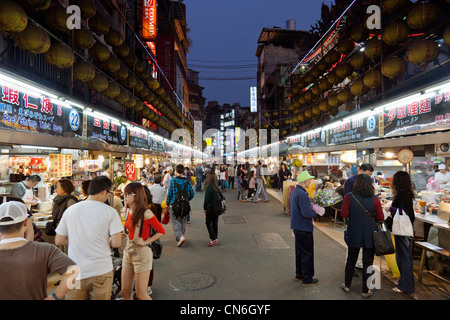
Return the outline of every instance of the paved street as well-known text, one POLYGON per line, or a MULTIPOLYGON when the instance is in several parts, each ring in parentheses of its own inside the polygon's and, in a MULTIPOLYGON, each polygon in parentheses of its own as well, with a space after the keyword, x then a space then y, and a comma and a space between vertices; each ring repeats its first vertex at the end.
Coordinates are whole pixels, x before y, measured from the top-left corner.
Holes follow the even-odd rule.
MULTIPOLYGON (((236 190, 226 190, 228 212, 219 218, 219 244, 213 247, 208 247, 208 235, 204 221, 204 216, 202 208, 204 192, 197 193, 192 203, 192 222, 187 228, 185 246, 177 248, 171 224, 167 225, 162 258, 155 262, 155 274, 152 298, 159 300, 327 300, 333 299, 344 300, 361 300, 361 277, 355 278, 351 293, 347 294, 340 287, 344 279, 344 269, 346 248, 317 228, 314 233, 315 249, 315 273, 320 282, 317 286, 303 287, 300 282, 294 280, 295 270, 294 241, 289 225, 289 217, 283 213, 282 205, 275 197, 269 196, 270 201, 266 203, 236 202, 236 190)), ((398 300, 413 299, 409 296, 392 292, 393 283, 382 275, 380 290, 374 290, 374 295, 368 299, 398 300)))

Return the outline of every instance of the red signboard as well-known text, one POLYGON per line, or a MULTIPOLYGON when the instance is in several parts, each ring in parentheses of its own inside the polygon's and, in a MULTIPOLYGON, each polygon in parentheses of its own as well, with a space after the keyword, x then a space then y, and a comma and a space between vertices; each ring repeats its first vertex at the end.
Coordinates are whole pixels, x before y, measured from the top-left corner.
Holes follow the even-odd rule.
POLYGON ((143 15, 142 18, 142 39, 149 41, 154 41, 157 36, 157 0, 142 0, 143 15))
POLYGON ((164 89, 169 92, 172 91, 169 87, 175 88, 175 57, 174 36, 158 36, 156 45, 157 55, 157 60, 159 65, 166 77, 170 85, 170 87, 165 81, 164 84, 164 89))
POLYGON ((125 164, 125 168, 127 180, 136 180, 136 173, 135 166, 134 162, 126 162, 125 164))

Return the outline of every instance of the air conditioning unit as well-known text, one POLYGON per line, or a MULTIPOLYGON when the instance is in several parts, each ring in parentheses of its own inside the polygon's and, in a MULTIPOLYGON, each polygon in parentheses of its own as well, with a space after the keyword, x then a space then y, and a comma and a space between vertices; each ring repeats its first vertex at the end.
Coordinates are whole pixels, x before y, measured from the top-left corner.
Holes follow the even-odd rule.
POLYGON ((450 147, 448 143, 442 143, 440 144, 435 144, 435 150, 436 156, 450 156, 450 147))

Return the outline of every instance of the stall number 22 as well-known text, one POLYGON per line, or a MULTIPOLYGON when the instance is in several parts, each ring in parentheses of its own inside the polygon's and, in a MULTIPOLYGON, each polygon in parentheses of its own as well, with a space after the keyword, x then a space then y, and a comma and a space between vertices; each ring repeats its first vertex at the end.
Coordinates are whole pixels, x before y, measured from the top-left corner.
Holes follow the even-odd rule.
POLYGON ((80 118, 79 114, 76 110, 72 109, 70 112, 69 117, 69 121, 70 127, 73 131, 77 131, 79 129, 80 125, 80 118))

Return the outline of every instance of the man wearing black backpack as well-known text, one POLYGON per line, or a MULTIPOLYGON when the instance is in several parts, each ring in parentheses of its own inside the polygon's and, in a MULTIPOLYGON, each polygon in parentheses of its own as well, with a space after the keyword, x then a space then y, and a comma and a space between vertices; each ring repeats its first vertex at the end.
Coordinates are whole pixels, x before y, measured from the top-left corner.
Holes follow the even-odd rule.
POLYGON ((193 199, 194 193, 191 183, 184 174, 185 167, 181 164, 176 166, 176 172, 177 176, 172 179, 168 191, 166 203, 170 206, 170 211, 171 219, 178 247, 182 246, 185 241, 185 233, 187 221, 187 217, 190 212, 190 206, 189 201, 193 199))

